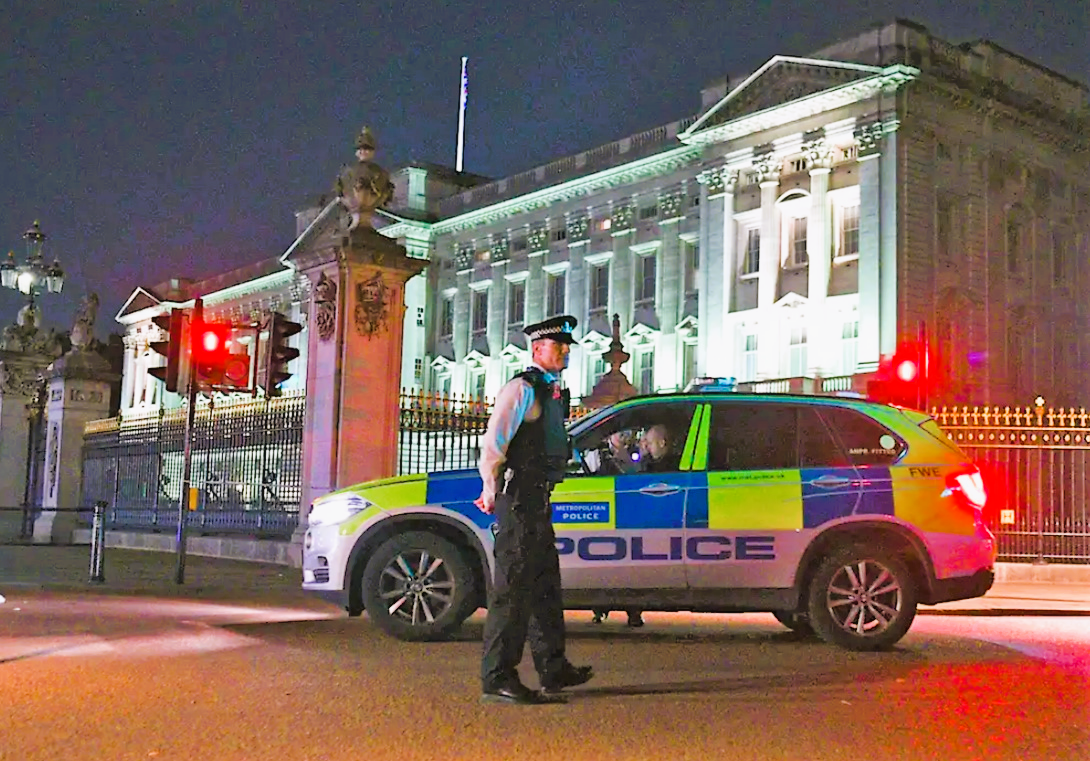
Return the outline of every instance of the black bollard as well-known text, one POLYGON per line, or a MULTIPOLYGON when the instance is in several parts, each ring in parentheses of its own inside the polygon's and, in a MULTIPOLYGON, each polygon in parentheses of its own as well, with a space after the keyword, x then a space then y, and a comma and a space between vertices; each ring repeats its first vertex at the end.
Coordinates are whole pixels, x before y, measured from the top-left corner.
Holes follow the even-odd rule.
POLYGON ((91 535, 90 582, 97 583, 104 583, 105 514, 106 502, 102 500, 95 502, 91 535))

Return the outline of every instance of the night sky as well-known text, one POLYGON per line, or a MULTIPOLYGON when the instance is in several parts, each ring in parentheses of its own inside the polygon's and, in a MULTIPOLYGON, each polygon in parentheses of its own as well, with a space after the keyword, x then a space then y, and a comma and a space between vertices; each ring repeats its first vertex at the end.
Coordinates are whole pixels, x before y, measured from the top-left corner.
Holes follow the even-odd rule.
MULTIPOLYGON (((295 210, 332 187, 339 166, 352 158, 355 133, 367 123, 379 137, 379 162, 388 167, 413 159, 454 165, 460 56, 471 57, 465 170, 503 177, 697 112, 701 87, 717 78, 747 74, 776 54, 803 55, 874 24, 900 17, 917 21, 952 44, 984 37, 1079 81, 1090 81, 1090 1, 994 0, 987 2, 770 2, 650 1, 542 2, 306 2, 9 0, 0 21, 0 137, 0 253, 23 255, 22 233, 37 218, 47 236, 46 256, 59 258, 68 275, 64 294, 41 299, 47 325, 68 328, 81 295, 92 289, 100 294, 99 338, 118 328, 112 318, 136 285, 152 285, 172 276, 208 276, 281 253, 293 239, 295 210)), ((0 292, 0 325, 13 322, 22 296, 0 292)))

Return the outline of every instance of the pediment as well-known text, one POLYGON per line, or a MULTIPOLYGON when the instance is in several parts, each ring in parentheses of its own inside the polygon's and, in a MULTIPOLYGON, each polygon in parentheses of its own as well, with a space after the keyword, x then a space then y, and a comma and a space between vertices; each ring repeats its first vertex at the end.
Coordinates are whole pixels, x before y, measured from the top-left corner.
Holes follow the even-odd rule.
POLYGON ((882 74, 883 68, 850 63, 781 56, 776 55, 706 112, 686 133, 691 134, 830 90, 882 74))
POLYGON ((122 317, 135 313, 148 308, 158 306, 162 301, 143 288, 138 287, 130 296, 114 318, 120 321, 122 317))
POLYGON ((780 308, 797 308, 806 305, 809 301, 806 297, 794 292, 789 292, 775 302, 774 306, 780 308))

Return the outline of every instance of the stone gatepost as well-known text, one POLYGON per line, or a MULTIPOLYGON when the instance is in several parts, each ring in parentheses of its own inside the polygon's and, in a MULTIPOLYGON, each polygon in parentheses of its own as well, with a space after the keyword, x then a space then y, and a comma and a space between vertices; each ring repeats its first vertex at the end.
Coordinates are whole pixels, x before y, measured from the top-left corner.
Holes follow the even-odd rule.
POLYGON ((33 543, 67 544, 71 542, 73 533, 77 526, 77 514, 71 509, 80 507, 83 439, 85 425, 90 421, 106 417, 109 411, 110 385, 116 378, 105 358, 95 352, 82 348, 75 348, 52 363, 45 371, 48 393, 45 410, 46 442, 45 468, 42 479, 41 512, 35 521, 33 529, 33 543))
POLYGON ((369 217, 393 189, 386 171, 370 160, 374 150, 373 137, 364 129, 357 142, 358 163, 346 168, 338 182, 339 206, 330 210, 328 227, 292 252, 287 261, 311 280, 313 295, 308 323, 306 416, 303 441, 300 523, 292 542, 301 546, 309 506, 315 497, 366 480, 396 475, 400 407, 399 402, 405 306, 405 283, 425 268, 427 261, 409 257, 404 246, 372 229, 369 217))
POLYGON ((0 509, 0 540, 8 541, 22 536, 24 530, 23 517, 24 502, 29 495, 32 507, 36 495, 28 494, 28 480, 33 476, 28 461, 30 439, 40 424, 42 395, 40 376, 46 366, 62 353, 59 336, 54 331, 38 328, 40 320, 36 307, 29 303, 20 310, 16 324, 4 327, 0 334, 0 509))

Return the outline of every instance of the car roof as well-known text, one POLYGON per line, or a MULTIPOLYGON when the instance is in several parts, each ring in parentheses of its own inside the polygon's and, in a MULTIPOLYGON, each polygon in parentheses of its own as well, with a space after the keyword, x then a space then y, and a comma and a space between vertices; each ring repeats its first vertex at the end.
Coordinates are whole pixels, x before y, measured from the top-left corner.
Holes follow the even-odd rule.
POLYGON ((899 409, 890 405, 872 400, 853 396, 801 394, 698 391, 685 391, 633 396, 596 411, 574 423, 573 428, 593 423, 614 411, 645 404, 669 403, 673 401, 714 402, 750 403, 757 404, 784 403, 853 408, 865 413, 883 412, 899 409))

